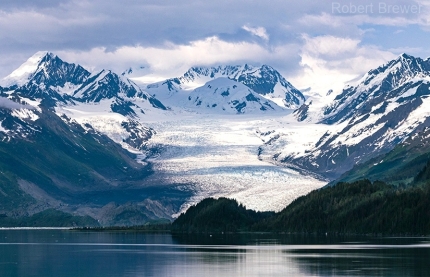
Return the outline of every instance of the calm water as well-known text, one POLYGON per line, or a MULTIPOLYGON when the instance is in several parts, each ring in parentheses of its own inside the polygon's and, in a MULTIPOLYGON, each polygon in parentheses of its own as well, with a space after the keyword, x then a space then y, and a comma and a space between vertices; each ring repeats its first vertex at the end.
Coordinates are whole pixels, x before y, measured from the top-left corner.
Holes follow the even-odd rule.
POLYGON ((0 276, 119 276, 232 276, 404 276, 430 276, 430 238, 354 238, 302 237, 265 235, 205 236, 173 236, 169 234, 153 234, 129 232, 83 232, 63 230, 0 230, 0 276))

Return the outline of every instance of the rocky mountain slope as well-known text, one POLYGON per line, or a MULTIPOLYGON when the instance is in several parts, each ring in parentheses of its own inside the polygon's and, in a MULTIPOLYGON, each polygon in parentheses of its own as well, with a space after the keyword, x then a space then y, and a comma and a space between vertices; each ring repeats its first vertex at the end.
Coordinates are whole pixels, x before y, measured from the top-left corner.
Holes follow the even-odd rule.
POLYGON ((101 225, 122 224, 142 224, 153 219, 168 218, 179 209, 187 193, 179 191, 173 186, 166 188, 158 184, 145 184, 145 179, 153 173, 149 165, 138 160, 133 152, 124 150, 143 149, 148 140, 155 132, 134 119, 138 113, 153 109, 166 110, 161 102, 144 92, 130 80, 120 77, 113 72, 104 70, 95 74, 91 74, 79 65, 67 63, 51 53, 38 53, 2 81, 10 86, 0 87, 0 149, 3 158, 0 162, 0 212, 10 217, 30 216, 48 209, 54 209, 73 214, 94 217, 101 225), (98 121, 81 121, 71 118, 73 111, 86 114, 90 119, 93 107, 98 107, 100 112, 119 119, 118 123, 122 133, 117 143, 108 136, 90 124, 98 121), (68 117, 62 111, 69 111, 68 117))
POLYGON ((339 178, 331 183, 332 184, 339 182, 351 182, 363 179, 368 179, 372 181, 380 180, 394 185, 408 186, 416 181, 417 173, 425 167, 430 159, 430 128, 426 128, 422 132, 416 133, 394 147, 394 149, 385 154, 383 154, 355 166, 350 170, 346 172, 339 178))
MULTIPOLYGON (((326 125, 326 132, 304 151, 297 153, 288 153, 282 150, 284 146, 280 139, 281 135, 272 141, 271 145, 266 145, 261 148, 273 154, 277 160, 286 163, 292 163, 300 167, 320 174, 328 178, 336 178, 355 165, 387 152, 409 137, 423 130, 430 125, 429 97, 430 93, 430 77, 429 73, 430 61, 403 54, 396 59, 367 73, 354 85, 347 86, 330 104, 324 107, 323 112, 324 116, 319 123, 326 125)), ((303 106, 297 111, 296 116, 300 118, 309 107, 303 106)), ((271 136, 277 136, 276 131, 271 136)))
MULTIPOLYGON (((131 80, 110 70, 103 70, 91 73, 79 65, 68 63, 51 53, 39 52, 0 82, 0 149, 4 158, 1 162, 0 211, 10 215, 30 215, 35 212, 53 208, 65 212, 91 216, 104 224, 118 224, 142 223, 160 217, 168 217, 177 212, 191 192, 223 194, 213 188, 231 186, 217 172, 241 179, 243 188, 248 185, 242 172, 252 171, 249 175, 253 181, 261 177, 256 173, 266 161, 282 166, 292 167, 308 175, 334 180, 350 169, 355 168, 344 180, 352 181, 360 177, 381 178, 396 176, 397 183, 408 183, 412 177, 406 174, 406 168, 424 166, 428 159, 421 150, 426 149, 430 119, 429 101, 430 89, 430 62, 404 54, 380 67, 370 71, 354 84, 349 85, 341 93, 331 92, 323 96, 314 95, 307 99, 270 66, 253 67, 248 66, 193 67, 181 77, 150 85, 143 89, 131 80), (174 182, 167 183, 153 175, 146 156, 152 153, 154 159, 161 157, 169 160, 177 166, 184 166, 199 181, 204 174, 212 172, 211 182, 192 189, 182 182, 181 188, 174 182), (220 167, 215 163, 244 153, 255 158, 251 163, 256 169, 220 167), (150 143, 151 138, 157 135, 157 130, 149 127, 148 121, 164 132, 159 145, 150 143), (200 167, 189 161, 191 153, 199 156, 200 167), (210 116, 208 120, 196 121, 195 117, 210 116), (207 162, 212 165, 207 171, 203 165, 207 162), (218 129, 224 122, 229 129, 218 129), (160 117, 170 122, 158 122, 160 117), (183 122, 187 126, 175 126, 183 122)), ((169 168, 166 177, 176 181, 181 168, 169 168)), ((163 161, 153 162, 163 168, 163 161)), ((295 178, 302 178, 288 173, 295 178)))

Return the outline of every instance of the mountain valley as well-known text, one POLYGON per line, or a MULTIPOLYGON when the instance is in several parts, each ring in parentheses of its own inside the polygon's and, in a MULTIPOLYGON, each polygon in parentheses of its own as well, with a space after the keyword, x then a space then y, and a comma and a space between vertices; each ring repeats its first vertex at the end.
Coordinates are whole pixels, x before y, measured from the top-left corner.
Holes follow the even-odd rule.
MULTIPOLYGON (((343 91, 305 96, 272 67, 265 65, 258 67, 247 65, 190 68, 183 76, 144 86, 110 70, 90 72, 81 66, 65 62, 52 53, 38 52, 20 67, 2 80, 0 104, 0 149, 3 158, 0 163, 0 212, 9 217, 29 216, 51 209, 79 216, 91 216, 101 225, 135 225, 178 215, 192 205, 207 197, 231 197, 257 211, 279 211, 297 198, 336 180, 380 179, 394 174, 385 172, 395 164, 397 169, 414 165, 417 169, 426 166, 429 151, 421 145, 427 145, 430 113, 426 107, 430 92, 429 61, 403 54, 396 59, 369 72, 354 84, 349 84, 343 91), (373 175, 377 163, 380 169, 373 175)), ((395 180, 407 185, 414 175, 406 175, 395 180)))

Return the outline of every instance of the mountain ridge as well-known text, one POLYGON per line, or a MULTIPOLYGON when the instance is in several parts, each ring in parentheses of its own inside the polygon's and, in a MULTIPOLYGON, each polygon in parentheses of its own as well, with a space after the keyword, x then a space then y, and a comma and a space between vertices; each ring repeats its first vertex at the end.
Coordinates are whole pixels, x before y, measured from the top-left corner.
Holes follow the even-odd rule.
POLYGON ((246 64, 242 66, 231 66, 231 65, 211 67, 192 67, 180 77, 174 78, 148 85, 146 88, 150 93, 155 95, 164 99, 168 98, 182 90, 188 91, 204 85, 209 81, 221 77, 228 78, 243 84, 267 99, 275 102, 280 106, 287 108, 298 108, 305 100, 303 94, 293 86, 277 71, 268 65, 264 65, 260 67, 254 67, 246 64))
MULTIPOLYGON (((142 149, 146 147, 146 143, 155 132, 133 119, 133 114, 124 112, 128 104, 130 112, 143 111, 136 103, 159 110, 165 110, 164 106, 157 100, 145 93, 132 82, 120 77, 110 71, 106 71, 111 79, 101 80, 106 82, 97 83, 91 78, 91 74, 79 65, 70 64, 49 52, 41 52, 32 57, 12 75, 17 77, 14 85, 1 88, 0 107, 0 151, 4 158, 0 163, 0 187, 1 199, 0 210, 9 217, 18 218, 24 222, 34 214, 54 209, 63 212, 65 220, 69 214, 95 218, 101 225, 124 224, 140 224, 163 217, 169 219, 179 208, 188 192, 177 190, 175 186, 164 188, 158 184, 145 184, 145 180, 152 172, 150 165, 139 160, 134 152, 123 145, 127 144, 131 149, 142 149), (79 122, 63 113, 67 107, 78 108, 85 102, 93 107, 107 104, 106 114, 119 117, 121 129, 126 135, 122 134, 121 141, 115 141, 86 122, 79 122), (83 99, 73 96, 73 91, 83 85, 88 85, 93 91, 86 90, 93 98, 83 99), (106 94, 97 94, 104 86, 106 94), (172 196, 166 201, 168 195, 172 196)), ((88 110, 86 114, 98 114, 88 110)), ((55 217, 59 214, 46 212, 55 217)))
MULTIPOLYGON (((430 103, 430 80, 429 61, 402 54, 397 58, 367 73, 353 86, 349 85, 340 93, 335 96, 333 102, 324 108, 325 116, 316 124, 327 126, 326 130, 301 151, 296 153, 285 145, 286 136, 275 131, 270 135, 272 139, 270 145, 266 144, 261 147, 261 153, 266 157, 271 155, 274 161, 286 164, 291 164, 321 175, 326 178, 333 180, 354 166, 391 150, 399 143, 430 126, 430 112, 426 108, 430 103)), ((292 114, 304 125, 312 103, 306 103, 292 114)))
POLYGON ((235 81, 224 77, 220 77, 206 83, 205 85, 194 90, 188 95, 188 101, 185 105, 193 107, 199 107, 208 108, 212 110, 226 111, 228 113, 242 114, 252 112, 278 111, 281 110, 275 103, 262 97, 246 86, 241 83, 235 81))
MULTIPOLYGON (((289 166, 333 180, 359 164, 388 153, 409 138, 430 127, 430 112, 426 108, 430 101, 430 62, 404 54, 396 59, 368 72, 353 86, 347 87, 338 94, 321 96, 333 101, 322 110, 324 118, 316 123, 306 119, 312 111, 313 99, 306 103, 299 92, 295 95, 285 79, 269 66, 254 67, 250 66, 193 67, 182 76, 151 85, 144 90, 131 80, 106 69, 91 73, 79 65, 70 64, 51 53, 39 53, 29 59, 16 74, 16 84, 8 87, 1 87, 0 112, 0 139, 4 149, 4 156, 12 159, 13 143, 21 145, 35 160, 46 162, 48 154, 42 157, 35 152, 41 143, 46 147, 50 141, 59 154, 58 160, 65 159, 64 164, 86 169, 88 178, 101 186, 100 196, 95 185, 94 196, 106 206, 97 206, 98 213, 89 212, 88 208, 81 214, 94 216, 106 223, 120 213, 134 213, 142 221, 155 219, 156 215, 170 216, 178 210, 187 195, 191 194, 188 187, 182 191, 175 186, 170 190, 166 190, 161 183, 154 183, 154 187, 140 187, 138 183, 147 179, 144 173, 138 180, 125 176, 124 183, 120 185, 111 174, 115 172, 120 176, 123 169, 96 171, 96 163, 89 158, 83 161, 78 159, 86 157, 89 145, 94 146, 95 152, 106 151, 114 156, 127 153, 121 160, 126 160, 141 169, 150 168, 147 156, 172 146, 185 135, 178 131, 166 145, 156 145, 157 149, 148 149, 150 139, 157 135, 157 130, 147 126, 146 119, 157 121, 160 114, 165 121, 182 114, 192 117, 206 113, 220 114, 224 119, 232 119, 223 114, 249 119, 244 114, 251 114, 253 123, 244 122, 246 133, 242 138, 252 137, 252 145, 245 150, 247 154, 255 152, 255 160, 268 161, 280 166, 289 166), (296 109, 294 113, 270 100, 274 97, 288 102, 296 109), (156 193, 153 199, 145 191, 165 192, 174 196, 169 200, 156 193), (286 138, 295 139, 305 147, 296 149, 286 138), (163 98, 158 99, 157 90, 166 93, 163 98), (260 147, 253 145, 260 137, 263 142, 260 147), (26 145, 32 141, 37 147, 33 150, 26 145), (117 199, 130 199, 129 204, 122 202, 117 199), (100 213, 109 214, 110 219, 104 218, 100 213), (76 157, 73 151, 81 153, 82 157, 76 157), (123 192, 112 187, 124 188, 123 192), (108 203, 106 199, 110 199, 115 203, 108 203), (144 195, 140 200, 137 195, 144 195)), ((22 199, 28 203, 37 200, 34 191, 39 186, 46 185, 51 192, 40 207, 59 207, 70 200, 78 201, 67 197, 68 190, 60 186, 70 187, 77 176, 58 177, 46 168, 40 169, 43 164, 32 167, 22 158, 17 164, 29 172, 36 168, 40 179, 35 181, 16 177, 20 174, 3 164, 12 173, 3 183, 12 182, 17 185, 15 193, 28 194, 34 200, 22 199)), ((197 144, 200 152, 213 137, 192 134, 194 140, 177 147, 178 152, 171 155, 192 154, 197 144)), ((134 221, 130 218, 117 219, 123 224, 134 221)), ((232 145, 238 143, 219 137, 232 145)), ((105 160, 113 159, 112 164, 119 161, 110 157, 105 160)), ((235 155, 226 151, 222 155, 235 155)), ((193 117, 188 122, 195 124, 193 117)), ((152 176, 152 180, 162 180, 152 176)), ((210 122, 205 126, 213 127, 210 122)), ((129 168, 131 164, 121 166, 129 168)))

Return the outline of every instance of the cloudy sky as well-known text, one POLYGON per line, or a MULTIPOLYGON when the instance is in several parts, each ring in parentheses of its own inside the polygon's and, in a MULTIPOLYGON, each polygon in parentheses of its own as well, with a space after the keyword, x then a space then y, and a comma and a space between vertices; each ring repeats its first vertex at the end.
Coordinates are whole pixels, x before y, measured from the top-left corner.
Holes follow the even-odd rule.
POLYGON ((120 73, 129 67, 137 68, 144 67, 139 73, 148 81, 181 75, 191 66, 247 63, 257 65, 268 64, 276 68, 300 90, 310 87, 314 90, 336 89, 344 83, 393 58, 404 52, 424 58, 430 57, 430 1, 423 0, 361 1, 356 0, 346 1, 232 0, 207 1, 203 0, 41 0, 1 0, 0 5, 0 76, 6 76, 37 51, 45 50, 53 52, 66 61, 78 63, 93 71, 102 68, 112 69, 120 73))

